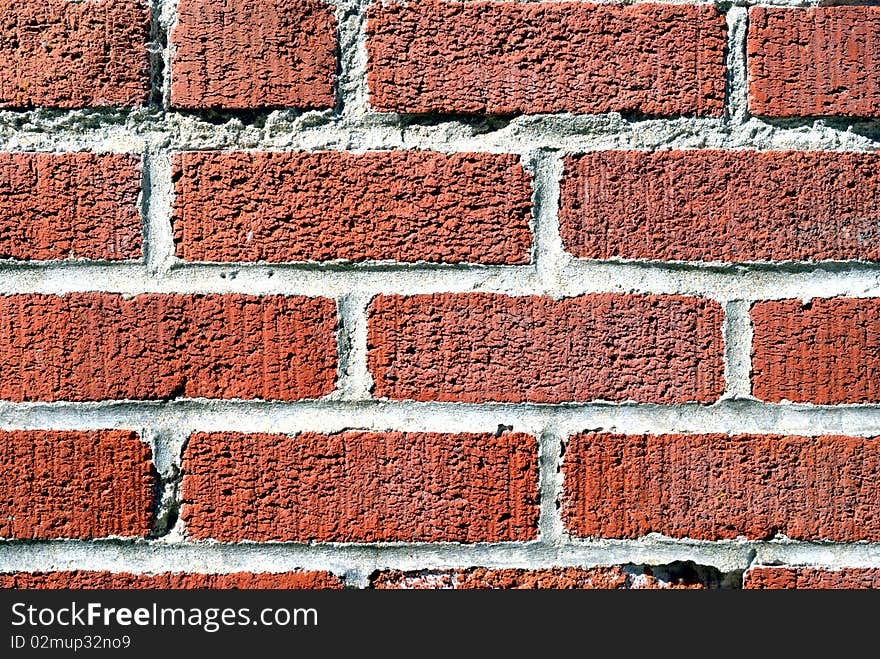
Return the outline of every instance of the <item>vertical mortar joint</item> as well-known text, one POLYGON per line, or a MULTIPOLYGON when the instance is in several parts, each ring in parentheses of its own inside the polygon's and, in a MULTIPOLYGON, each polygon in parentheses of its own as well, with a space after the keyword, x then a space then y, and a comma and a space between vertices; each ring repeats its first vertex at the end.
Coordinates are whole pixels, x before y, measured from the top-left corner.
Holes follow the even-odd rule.
POLYGON ((557 546, 564 543, 566 535, 562 519, 560 507, 562 492, 562 448, 565 438, 558 428, 548 427, 538 434, 539 460, 539 524, 538 534, 539 540, 548 545, 557 546))
POLYGON ((735 5, 726 10, 726 19, 728 31, 725 60, 726 70, 726 121, 734 127, 742 125, 749 121, 748 98, 747 42, 748 24, 748 7, 735 5))
POLYGON ((142 197, 143 239, 144 261, 150 274, 160 276, 169 272, 176 260, 176 248, 174 240, 172 221, 173 207, 172 155, 162 139, 150 140, 143 154, 142 197))
POLYGON ((748 301, 735 300, 727 302, 724 306, 724 319, 722 331, 724 344, 724 359, 726 388, 722 398, 727 400, 748 399, 753 399, 751 392, 751 364, 752 330, 750 314, 750 305, 748 301))
POLYGON ((367 307, 372 296, 361 294, 348 294, 339 298, 337 303, 338 315, 337 341, 338 359, 337 382, 335 397, 342 400, 370 400, 374 383, 368 369, 367 356, 367 307))
POLYGON ((149 537, 167 542, 180 541, 183 537, 183 530, 180 515, 180 489, 182 481, 182 454, 188 435, 183 430, 143 430, 142 437, 150 444, 153 455, 153 460, 158 476, 156 509, 154 523, 149 537))
POLYGON ((563 174, 563 155, 558 150, 548 149, 539 149, 523 155, 522 166, 533 178, 532 212, 532 229, 534 238, 532 260, 544 292, 556 296, 564 296, 566 292, 566 269, 572 260, 564 248, 559 225, 560 182, 563 174))
POLYGON ((336 112, 347 122, 358 122, 368 111, 366 25, 367 10, 370 4, 369 0, 345 0, 335 4, 335 15, 337 23, 337 103, 336 112))

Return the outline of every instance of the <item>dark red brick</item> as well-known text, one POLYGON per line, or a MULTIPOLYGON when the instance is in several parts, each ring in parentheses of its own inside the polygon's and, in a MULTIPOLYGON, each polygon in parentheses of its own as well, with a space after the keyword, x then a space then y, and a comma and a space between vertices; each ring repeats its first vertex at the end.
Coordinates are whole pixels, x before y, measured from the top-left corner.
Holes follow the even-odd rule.
POLYGON ((63 0, 0 0, 0 86, 0 108, 26 109, 36 107, 46 107, 70 109, 103 106, 137 106, 147 103, 150 90, 150 65, 147 47, 150 38, 148 6, 140 0, 89 0, 82 2, 63 0))
POLYGON ((150 532, 154 517, 157 477, 152 464, 150 448, 132 431, 0 431, 0 538, 21 539, 73 538, 84 539, 113 536, 144 537, 150 532))
POLYGON ((367 28, 369 57, 368 76, 371 104, 379 110, 412 113, 484 113, 501 115, 562 112, 583 113, 623 112, 650 115, 679 115, 721 116, 724 107, 726 22, 723 15, 711 6, 646 4, 624 5, 577 2, 444 2, 428 0, 406 4, 374 3, 370 8, 367 28))
POLYGON ((375 297, 369 308, 368 359, 377 397, 428 401, 557 403, 600 399, 657 403, 710 402, 720 397, 724 387, 721 328, 723 312, 717 302, 690 297, 604 294, 557 300, 545 297, 515 297, 478 293, 375 297))
POLYGON ((531 236, 530 232, 531 186, 517 156, 484 154, 445 154, 417 151, 356 153, 333 152, 311 153, 251 153, 187 152, 176 157, 175 235, 179 257, 192 261, 270 261, 378 260, 518 264, 530 261, 531 236))
POLYGON ((752 354, 752 390, 757 398, 771 402, 788 401, 818 404, 871 403, 880 402, 880 299, 833 298, 812 300, 807 305, 796 299, 755 303, 751 310, 753 329, 752 354))
POLYGON ((748 570, 744 575, 743 588, 748 589, 880 589, 880 569, 872 568, 850 568, 835 570, 824 568, 796 567, 756 567, 748 570))
POLYGON ((637 538, 653 532, 677 538, 716 540, 738 538, 769 539, 780 533, 795 540, 852 542, 880 540, 880 447, 877 439, 835 436, 809 437, 762 435, 630 435, 587 433, 572 438, 565 452, 563 514, 567 528, 574 535, 619 538, 637 538))
POLYGON ((490 542, 536 539, 537 529, 537 450, 535 438, 522 434, 457 434, 348 432, 336 435, 304 433, 295 437, 263 434, 245 435, 235 433, 195 434, 189 439, 183 459, 183 520, 190 538, 226 541, 359 542, 423 541, 490 542))
POLYGON ((748 42, 750 109, 754 114, 775 117, 844 115, 870 117, 880 117, 880 6, 835 6, 804 9, 755 7, 750 10, 748 42))
POLYGON ((228 295, 140 295, 130 299, 108 293, 81 293, 65 295, 17 295, 0 297, 0 369, 6 374, 0 383, 0 398, 15 401, 83 401, 108 399, 221 398, 256 398, 286 400, 321 397, 333 391, 336 373, 335 302, 322 298, 228 295))
POLYGON ((242 572, 218 574, 176 573, 163 573, 151 575, 97 571, 62 571, 56 572, 0 574, 0 589, 33 589, 113 590, 146 589, 178 590, 209 589, 213 590, 226 589, 244 590, 283 589, 303 590, 308 589, 340 589, 344 586, 339 578, 327 572, 302 572, 262 573, 242 572))
POLYGON ((132 155, 99 155, 88 153, 74 153, 61 155, 29 153, 0 153, 0 258, 47 260, 74 258, 105 260, 134 259, 141 256, 141 221, 138 209, 138 197, 140 190, 140 158, 132 155))
POLYGON ((332 6, 320 0, 223 0, 179 0, 177 23, 170 36, 173 49, 171 100, 174 107, 194 109, 207 108, 232 109, 291 107, 306 109, 330 108, 334 106, 336 27, 332 6))
POLYGON ((566 248, 577 257, 691 261, 880 260, 880 211, 875 204, 880 194, 880 154, 824 152, 774 152, 693 150, 689 151, 600 151, 566 159, 560 206, 560 228, 566 248))

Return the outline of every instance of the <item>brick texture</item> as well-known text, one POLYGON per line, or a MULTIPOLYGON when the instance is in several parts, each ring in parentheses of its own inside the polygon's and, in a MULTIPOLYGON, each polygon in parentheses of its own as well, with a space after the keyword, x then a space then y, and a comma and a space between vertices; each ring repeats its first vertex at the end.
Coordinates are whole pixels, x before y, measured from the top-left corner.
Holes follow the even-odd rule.
POLYGON ((15 401, 81 401, 111 399, 168 399, 178 397, 291 399, 320 397, 333 391, 336 372, 335 303, 323 298, 227 295, 142 295, 129 299, 114 294, 80 293, 63 296, 45 295, 17 295, 0 297, 0 369, 5 374, 0 383, 0 398, 15 401))
POLYGON ((880 6, 839 6, 798 9, 757 7, 750 10, 748 42, 750 109, 754 114, 775 117, 844 115, 870 117, 880 117, 880 6))
POLYGON ((189 261, 309 261, 382 259, 406 262, 468 262, 488 264, 522 264, 530 260, 531 235, 529 229, 532 187, 516 155, 446 154, 408 151, 355 154, 334 152, 312 153, 185 153, 176 157, 175 237, 179 256, 189 261))
POLYGON ((831 298, 813 300, 807 305, 798 300, 767 301, 754 304, 751 310, 753 329, 752 354, 752 390, 757 398, 771 402, 788 401, 818 404, 880 403, 880 299, 831 298))
POLYGON ((340 589, 344 586, 339 578, 327 572, 304 572, 260 573, 242 572, 218 574, 164 573, 152 575, 95 571, 63 571, 59 572, 0 574, 0 589, 38 589, 109 590, 152 589, 175 590, 208 589, 214 590, 225 589, 245 590, 286 589, 300 590, 309 589, 340 589))
POLYGON ((511 2, 442 2, 429 0, 406 3, 374 3, 370 10, 367 28, 369 57, 368 80, 371 104, 378 110, 417 113, 495 114, 500 115, 565 112, 580 113, 620 112, 648 115, 685 115, 718 116, 723 112, 725 81, 724 57, 726 29, 725 17, 711 6, 676 6, 653 4, 626 6, 571 2, 522 4, 511 2))
POLYGON ((131 431, 0 431, 0 538, 15 539, 71 538, 84 539, 113 536, 142 537, 148 534, 152 526, 156 493, 156 476, 149 447, 131 431))
POLYGON ((880 589, 880 569, 872 568, 851 568, 836 570, 821 568, 797 567, 758 567, 747 570, 744 576, 743 588, 749 589, 880 589))
POLYGON ((588 433, 572 437, 565 454, 563 514, 567 528, 576 536, 635 538, 654 532, 673 537, 715 540, 736 538, 769 539, 779 533, 796 540, 873 541, 880 540, 880 440, 837 436, 809 437, 760 435, 750 436, 703 435, 628 435, 588 433))
POLYGON ((723 312, 717 303, 702 299, 675 296, 595 295, 559 300, 542 297, 512 297, 490 294, 439 294, 409 296, 379 296, 369 305, 368 358, 377 397, 426 401, 480 402, 484 401, 554 403, 600 399, 663 403, 716 401, 724 389, 721 329, 723 312))
POLYGON ((147 44, 149 40, 149 10, 142 0, 87 0, 80 2, 65 0, 0 0, 0 86, 0 109, 44 107, 71 109, 102 106, 135 106, 147 103, 150 87, 150 65, 147 44))
POLYGON ((309 109, 334 107, 336 27, 332 6, 320 0, 227 0, 179 0, 177 23, 170 36, 175 50, 172 66, 171 99, 174 107, 191 109, 210 108, 231 109, 290 107, 309 109))
POLYGON ((502 435, 349 432, 336 435, 301 434, 295 437, 261 434, 195 434, 190 438, 183 459, 183 516, 188 534, 195 539, 319 542, 437 541, 482 542, 535 539, 537 518, 537 449, 534 437, 506 432, 502 435))
POLYGON ((408 573, 393 571, 379 573, 372 581, 372 588, 389 590, 400 589, 426 590, 441 589, 576 589, 599 590, 644 589, 700 589, 705 587, 697 581, 665 582, 656 578, 647 570, 640 573, 634 570, 628 571, 618 565, 613 567, 539 569, 541 570, 475 568, 459 571, 408 573))
POLYGON ((649 152, 632 151, 600 151, 566 159, 559 214, 561 231, 566 248, 577 257, 697 261, 880 260, 880 209, 875 201, 880 197, 880 156, 874 154, 818 152, 773 152, 696 150, 649 152))
POLYGON ((461 589, 880 588, 880 467, 880 376, 880 1, 840 0, 807 3, 638 0, 0 0, 0 558, 0 588, 260 588, 461 589), (770 540, 788 545, 786 565, 743 565, 729 559, 770 540), (304 559, 275 574, 284 545, 304 559), (206 554, 190 566, 177 559, 204 545, 206 554), (728 71, 732 45, 747 58, 728 71))
POLYGON ((0 257, 24 260, 81 258, 106 260, 133 259, 141 256, 141 221, 138 210, 138 197, 140 190, 140 158, 132 155, 97 155, 89 153, 77 153, 60 155, 27 153, 0 153, 0 257))

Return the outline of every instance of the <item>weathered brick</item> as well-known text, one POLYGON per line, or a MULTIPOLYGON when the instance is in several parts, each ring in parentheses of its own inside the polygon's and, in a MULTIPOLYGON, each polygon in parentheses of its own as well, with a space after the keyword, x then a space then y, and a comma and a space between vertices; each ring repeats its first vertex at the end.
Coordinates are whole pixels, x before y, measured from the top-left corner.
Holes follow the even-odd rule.
POLYGON ((838 6, 803 9, 756 7, 750 10, 748 41, 750 110, 755 114, 776 117, 845 115, 869 117, 880 117, 880 6, 838 6))
POLYGON ((720 396, 724 387, 721 328, 723 312, 718 304, 710 300, 676 296, 598 294, 560 300, 543 297, 514 297, 481 293, 376 297, 369 307, 368 361, 375 384, 374 395, 384 398, 429 401, 556 403, 600 399, 661 403, 712 402, 720 396))
POLYGON ((531 184, 516 155, 445 154, 415 151, 355 154, 342 152, 300 153, 247 153, 191 152, 176 156, 175 238, 179 257, 192 261, 283 261, 377 260, 519 264, 530 260, 531 235, 529 228, 531 201, 531 184))
POLYGON ((778 533, 796 540, 877 541, 880 536, 880 444, 877 439, 835 436, 809 437, 762 435, 630 435, 589 433, 573 436, 565 452, 563 511, 566 526, 573 535, 624 538, 637 538, 653 532, 673 537, 711 540, 730 539, 742 536, 751 539, 770 539, 778 533))
POLYGON ((568 2, 517 3, 513 2, 446 2, 430 0, 405 4, 375 3, 370 7, 367 27, 369 59, 368 78, 371 105, 380 110, 410 113, 484 113, 501 115, 562 112, 585 113, 617 112, 650 115, 722 115, 724 105, 726 24, 723 15, 711 6, 640 4, 630 6, 568 2))
POLYGON ((84 539, 112 536, 143 537, 149 533, 153 521, 157 482, 150 449, 133 431, 0 431, 0 538, 15 539, 71 538, 84 539))
POLYGON ((376 589, 413 589, 417 590, 438 589, 597 589, 603 590, 638 589, 700 589, 706 587, 698 581, 684 581, 668 582, 655 578, 647 568, 640 573, 635 570, 627 571, 621 566, 586 568, 557 568, 530 570, 473 568, 465 570, 426 572, 409 572, 391 571, 379 573, 372 579, 372 587, 376 589))
POLYGON ((850 568, 835 570, 824 568, 798 567, 781 567, 760 567, 752 568, 745 572, 743 586, 746 589, 880 589, 880 569, 872 568, 850 568))
POLYGON ((537 531, 537 450, 535 438, 525 434, 459 434, 346 432, 334 436, 304 433, 295 437, 263 434, 244 435, 235 433, 195 434, 189 439, 183 459, 183 517, 188 534, 195 539, 320 542, 438 541, 483 542, 535 539, 537 531))
POLYGON ((560 227, 566 248, 577 257, 593 259, 629 259, 737 262, 799 260, 880 260, 880 210, 875 203, 880 194, 880 154, 824 152, 775 152, 691 150, 654 152, 626 151, 603 151, 567 158, 561 190, 560 227))
POLYGON ((788 401, 818 404, 870 403, 880 402, 880 299, 833 298, 829 299, 814 299, 806 304, 797 299, 754 303, 751 310, 753 329, 752 352, 752 390, 757 398, 771 402, 788 401))
POLYGON ((0 369, 5 374, 0 384, 0 398, 15 401, 81 401, 111 399, 168 399, 178 397, 291 399, 320 397, 333 391, 336 372, 335 305, 331 299, 301 297, 225 295, 140 295, 130 299, 108 293, 79 293, 66 295, 16 295, 0 297, 0 369))
POLYGON ((47 260, 74 258, 106 260, 133 259, 141 256, 141 221, 138 209, 138 197, 140 190, 140 158, 132 155, 99 155, 88 153, 74 153, 61 155, 29 153, 0 153, 0 258, 47 260))
POLYGON ((0 589, 30 589, 117 590, 140 589, 184 590, 201 589, 233 589, 237 590, 290 589, 296 590, 313 589, 340 589, 344 586, 339 578, 327 572, 299 572, 265 573, 241 572, 217 574, 177 573, 144 574, 114 573, 103 571, 76 571, 0 574, 0 589))
POLYGON ((179 0, 176 26, 170 35, 174 50, 172 66, 171 102, 175 107, 193 109, 207 108, 232 109, 291 107, 306 109, 330 108, 334 106, 336 27, 332 6, 320 0, 226 0, 219 2, 208 0, 179 0))
POLYGON ((149 10, 142 0, 87 0, 83 2, 64 0, 0 0, 0 85, 0 108, 17 108, 49 107, 70 109, 103 106, 135 106, 147 103, 150 89, 150 66, 147 45, 149 38, 149 10))

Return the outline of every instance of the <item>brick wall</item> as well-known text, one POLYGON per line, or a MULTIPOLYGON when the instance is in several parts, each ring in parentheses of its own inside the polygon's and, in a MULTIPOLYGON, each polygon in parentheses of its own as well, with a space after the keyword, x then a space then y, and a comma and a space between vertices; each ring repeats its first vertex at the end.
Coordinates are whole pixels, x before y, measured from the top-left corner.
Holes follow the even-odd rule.
POLYGON ((772 3, 593 4, 585 2, 246 0, 0 0, 0 437, 0 587, 155 588, 877 588, 880 560, 880 7, 772 3))

